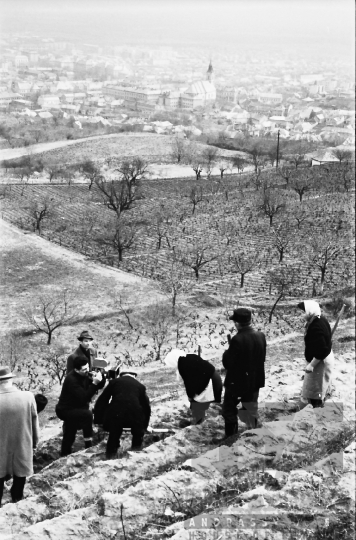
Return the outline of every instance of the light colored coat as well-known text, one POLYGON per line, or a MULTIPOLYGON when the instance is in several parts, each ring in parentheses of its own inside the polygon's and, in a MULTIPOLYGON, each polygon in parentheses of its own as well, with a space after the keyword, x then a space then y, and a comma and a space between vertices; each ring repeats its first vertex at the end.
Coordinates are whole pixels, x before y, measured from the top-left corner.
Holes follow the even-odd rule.
POLYGON ((39 427, 37 411, 35 399, 32 393, 28 391, 21 391, 16 388, 11 386, 5 388, 0 385, 0 478, 9 474, 21 477, 26 477, 33 474, 33 449, 37 444, 39 437, 39 427))

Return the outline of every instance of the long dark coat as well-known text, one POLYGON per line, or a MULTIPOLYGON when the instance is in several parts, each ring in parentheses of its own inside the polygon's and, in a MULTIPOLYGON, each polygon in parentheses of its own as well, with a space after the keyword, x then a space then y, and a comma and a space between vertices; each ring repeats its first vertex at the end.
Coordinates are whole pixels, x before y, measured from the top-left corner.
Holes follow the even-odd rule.
POLYGON ((71 354, 68 356, 67 363, 67 369, 66 374, 68 375, 73 369, 73 362, 75 358, 82 358, 88 360, 89 364, 89 371, 91 371, 93 366, 93 362, 96 356, 95 352, 91 349, 88 349, 87 353, 87 355, 85 350, 79 345, 77 349, 71 354))
POLYGON ((222 362, 227 371, 224 386, 226 387, 231 386, 237 391, 239 395, 244 395, 256 391, 260 388, 265 386, 265 372, 266 340, 265 335, 259 331, 255 331, 251 326, 239 328, 238 332, 232 339, 228 349, 223 354, 222 362))
POLYGON ((104 430, 109 431, 114 427, 134 427, 144 429, 148 427, 151 411, 150 405, 145 386, 132 377, 125 375, 111 381, 96 401, 94 409, 94 423, 103 424, 104 430))

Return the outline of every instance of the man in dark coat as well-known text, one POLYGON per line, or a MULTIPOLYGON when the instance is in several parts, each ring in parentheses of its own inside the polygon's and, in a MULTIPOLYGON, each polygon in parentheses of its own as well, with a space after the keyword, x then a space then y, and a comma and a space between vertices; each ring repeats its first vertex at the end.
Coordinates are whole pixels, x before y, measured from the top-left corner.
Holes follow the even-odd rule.
POLYGON ((103 424, 104 430, 109 432, 106 450, 106 455, 108 459, 116 458, 117 449, 120 447, 120 439, 124 428, 131 428, 132 438, 132 450, 141 450, 144 434, 147 429, 149 423, 151 412, 149 399, 147 395, 145 386, 136 380, 136 373, 126 371, 121 373, 119 378, 111 381, 97 400, 94 409, 94 422, 98 424, 103 424))
POLYGON ((93 338, 88 331, 83 331, 77 338, 80 344, 74 352, 68 357, 67 362, 67 370, 66 374, 68 375, 73 369, 73 363, 76 357, 77 358, 87 359, 89 366, 89 371, 91 371, 93 367, 93 362, 96 356, 96 351, 91 347, 91 343, 93 340, 93 338))
POLYGON ((72 446, 75 440, 77 430, 82 429, 86 448, 92 447, 92 423, 93 417, 92 413, 89 409, 89 404, 91 399, 97 391, 105 385, 105 381, 100 372, 93 375, 89 374, 89 367, 87 358, 75 358, 73 361, 73 370, 66 377, 63 384, 59 400, 55 410, 58 417, 64 421, 63 428, 63 437, 61 451, 61 456, 65 456, 71 453, 72 446))
POLYGON ((251 325, 251 311, 245 308, 237 308, 229 319, 234 321, 238 333, 230 340, 228 349, 223 354, 222 363, 227 371, 224 383, 225 391, 222 413, 225 420, 225 433, 227 437, 237 433, 238 426, 237 411, 237 405, 241 402, 242 408, 238 416, 251 428, 256 427, 259 389, 265 385, 265 373, 266 339, 264 334, 253 329, 251 325))

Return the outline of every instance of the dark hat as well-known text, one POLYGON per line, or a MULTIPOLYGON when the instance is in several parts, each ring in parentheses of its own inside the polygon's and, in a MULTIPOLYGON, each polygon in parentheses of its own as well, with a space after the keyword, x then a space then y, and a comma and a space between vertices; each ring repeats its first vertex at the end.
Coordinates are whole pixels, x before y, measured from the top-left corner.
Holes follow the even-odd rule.
POLYGON ((37 412, 40 413, 46 406, 48 402, 48 399, 42 394, 36 394, 35 397, 36 404, 37 408, 37 412))
POLYGON ((6 380, 15 377, 15 375, 13 374, 8 366, 0 366, 0 380, 6 380))
POLYGON ((229 319, 235 322, 237 322, 241 324, 249 324, 251 321, 251 312, 249 309, 245 308, 238 308, 233 311, 233 315, 230 316, 229 319))
POLYGON ((135 372, 127 371, 123 371, 125 372, 120 372, 120 377, 125 375, 129 375, 137 377, 137 373, 135 372))
POLYGON ((299 303, 298 303, 297 307, 302 310, 305 311, 305 306, 304 301, 299 303))
POLYGON ((88 331, 83 331, 77 339, 80 341, 82 341, 84 339, 92 340, 94 339, 90 334, 88 331))

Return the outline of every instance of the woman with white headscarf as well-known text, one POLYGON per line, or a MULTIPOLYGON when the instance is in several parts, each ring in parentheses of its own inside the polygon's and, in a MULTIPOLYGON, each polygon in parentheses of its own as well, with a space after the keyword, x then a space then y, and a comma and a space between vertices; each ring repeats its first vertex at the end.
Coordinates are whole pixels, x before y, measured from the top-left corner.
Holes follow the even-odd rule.
POLYGON ((221 403, 222 381, 220 376, 213 365, 196 354, 186 354, 183 350, 174 349, 165 357, 165 364, 172 369, 176 369, 177 380, 183 379, 188 398, 190 402, 190 406, 195 424, 199 424, 204 420, 206 411, 212 402, 221 403))
POLYGON ((327 320, 321 313, 319 304, 313 300, 307 300, 298 304, 298 308, 302 309, 305 313, 306 322, 304 335, 305 347, 305 358, 308 363, 306 367, 302 392, 302 401, 310 403, 314 407, 323 407, 326 394, 331 382, 334 360, 334 356, 332 350, 332 336, 330 324, 327 320))

